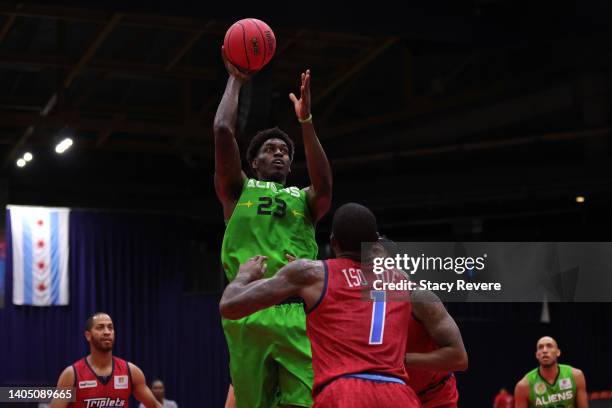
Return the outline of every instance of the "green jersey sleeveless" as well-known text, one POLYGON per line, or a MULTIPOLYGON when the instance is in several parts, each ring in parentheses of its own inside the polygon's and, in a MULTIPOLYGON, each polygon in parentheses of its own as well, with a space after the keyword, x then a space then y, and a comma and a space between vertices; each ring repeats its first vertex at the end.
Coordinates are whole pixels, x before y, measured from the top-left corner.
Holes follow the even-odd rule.
POLYGON ((529 407, 567 408, 576 408, 576 384, 572 372, 572 366, 558 364, 559 371, 555 383, 551 385, 539 374, 539 368, 534 369, 527 374, 530 392, 529 397, 529 407))
POLYGON ((315 230, 308 207, 305 190, 294 187, 285 187, 281 184, 273 182, 248 179, 245 183, 240 197, 230 218, 227 222, 221 253, 222 264, 227 277, 230 281, 234 279, 241 264, 256 255, 263 255, 268 257, 265 277, 271 277, 287 262, 285 254, 290 254, 298 258, 316 259, 318 249, 315 239, 315 230))

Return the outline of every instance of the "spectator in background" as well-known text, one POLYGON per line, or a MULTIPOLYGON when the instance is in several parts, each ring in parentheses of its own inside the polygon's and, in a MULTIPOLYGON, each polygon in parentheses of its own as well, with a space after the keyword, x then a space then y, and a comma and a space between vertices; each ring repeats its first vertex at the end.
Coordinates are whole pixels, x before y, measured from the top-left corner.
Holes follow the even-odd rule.
MULTIPOLYGON (((153 394, 159 403, 162 404, 163 408, 178 408, 178 407, 175 401, 165 399, 165 390, 164 383, 159 379, 155 379, 151 384, 151 390, 153 394)), ((139 408, 145 408, 141 403, 139 408)))
POLYGON ((493 408, 514 408, 514 399, 511 393, 510 395, 505 388, 501 388, 499 392, 496 396, 493 404, 493 408))

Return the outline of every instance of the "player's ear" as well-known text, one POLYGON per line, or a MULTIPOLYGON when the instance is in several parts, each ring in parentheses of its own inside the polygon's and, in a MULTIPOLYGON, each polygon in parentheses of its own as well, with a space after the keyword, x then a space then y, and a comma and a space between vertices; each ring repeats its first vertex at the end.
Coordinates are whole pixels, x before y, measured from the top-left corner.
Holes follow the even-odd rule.
POLYGON ((338 253, 338 246, 337 241, 333 234, 333 232, 330 236, 330 244, 333 252, 336 254, 338 253))
POLYGON ((87 341, 90 341, 91 339, 91 332, 87 330, 85 332, 84 330, 84 335, 87 341))
POLYGON ((257 159, 253 159, 252 163, 251 164, 252 169, 255 171, 257 170, 258 166, 257 159))
POLYGON ((560 357, 561 353, 561 350, 559 349, 557 349, 557 354, 556 352, 557 357, 560 357))
POLYGON ((384 248, 380 243, 376 242, 377 243, 372 244, 370 248, 370 252, 373 257, 384 257, 386 254, 384 248))

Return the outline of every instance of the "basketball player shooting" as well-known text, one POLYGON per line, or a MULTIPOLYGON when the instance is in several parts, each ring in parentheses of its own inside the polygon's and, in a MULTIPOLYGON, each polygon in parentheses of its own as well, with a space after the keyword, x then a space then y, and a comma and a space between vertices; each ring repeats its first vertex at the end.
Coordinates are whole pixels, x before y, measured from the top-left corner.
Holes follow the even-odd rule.
MULTIPOLYGON (((236 277, 240 264, 261 253, 268 258, 267 277, 273 276, 286 262, 285 253, 307 259, 316 259, 315 223, 328 211, 331 204, 332 178, 330 166, 314 129, 311 112, 310 71, 302 73, 299 100, 293 93, 289 96, 301 127, 308 171, 311 185, 303 189, 287 186, 286 181, 294 155, 294 143, 288 135, 278 128, 262 130, 253 137, 247 150, 247 161, 256 178, 248 178, 242 169, 239 149, 236 139, 236 125, 239 94, 242 85, 251 79, 251 75, 240 71, 230 63, 222 49, 222 57, 229 75, 225 91, 217 111, 214 124, 215 146, 215 186, 217 195, 222 205, 226 225, 221 256, 223 267, 229 282, 236 277)), ((302 299, 289 297, 278 301, 275 307, 236 321, 224 319, 222 322, 230 354, 230 370, 237 408, 286 406, 310 407, 312 403, 311 392, 313 379, 310 344, 306 335, 305 316, 302 299)))

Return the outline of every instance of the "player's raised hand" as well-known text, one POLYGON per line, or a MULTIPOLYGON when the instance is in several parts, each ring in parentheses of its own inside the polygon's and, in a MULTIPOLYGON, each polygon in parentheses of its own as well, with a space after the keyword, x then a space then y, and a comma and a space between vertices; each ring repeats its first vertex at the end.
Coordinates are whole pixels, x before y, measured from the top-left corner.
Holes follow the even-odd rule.
POLYGON ((292 262, 296 260, 297 258, 292 255, 287 253, 288 254, 285 254, 286 259, 290 262, 292 262))
POLYGON ((290 93, 289 96, 290 100, 293 102, 295 110, 298 120, 303 121, 307 121, 311 114, 311 107, 310 84, 310 78, 311 76, 309 68, 305 72, 301 74, 300 98, 298 99, 294 93, 290 93))
POLYGON ((267 257, 258 255, 243 263, 240 267, 238 272, 238 276, 250 282, 256 280, 260 279, 264 276, 266 269, 266 263, 267 257))
POLYGON ((252 72, 246 73, 242 71, 237 67, 230 62, 227 57, 223 45, 221 49, 222 58, 227 71, 230 75, 234 77, 243 84, 249 81, 256 72, 252 72))

